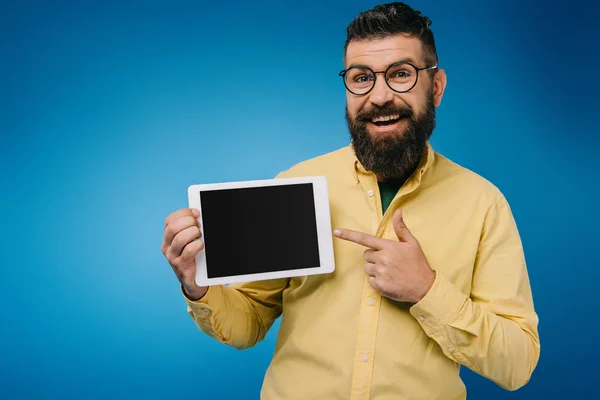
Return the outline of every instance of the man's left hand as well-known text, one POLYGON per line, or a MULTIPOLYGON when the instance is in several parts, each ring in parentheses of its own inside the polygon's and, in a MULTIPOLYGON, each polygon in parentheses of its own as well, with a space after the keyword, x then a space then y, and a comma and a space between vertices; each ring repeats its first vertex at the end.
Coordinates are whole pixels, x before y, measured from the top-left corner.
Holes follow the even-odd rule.
POLYGON ((367 262, 364 268, 369 277, 369 284, 384 296, 397 301, 415 303, 419 302, 427 293, 433 284, 436 274, 430 267, 418 241, 409 230, 402 217, 402 213, 399 209, 393 216, 393 227, 399 241, 395 241, 381 238, 361 232, 345 229, 337 229, 333 232, 336 237, 368 247, 363 256, 367 262))

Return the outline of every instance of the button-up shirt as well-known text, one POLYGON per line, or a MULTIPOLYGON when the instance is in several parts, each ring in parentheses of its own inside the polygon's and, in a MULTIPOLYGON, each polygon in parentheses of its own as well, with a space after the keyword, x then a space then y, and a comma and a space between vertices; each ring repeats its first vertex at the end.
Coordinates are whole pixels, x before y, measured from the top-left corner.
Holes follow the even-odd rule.
POLYGON ((406 399, 466 399, 466 388, 459 375, 460 366, 464 366, 510 390, 515 390, 528 382, 539 358, 538 317, 535 312, 522 244, 509 205, 500 190, 487 180, 436 152, 428 144, 417 169, 400 189, 383 214, 376 175, 361 166, 351 146, 302 162, 281 173, 277 177, 324 175, 327 179, 333 228, 347 228, 398 241, 392 225, 392 215, 401 208, 406 225, 419 242, 431 268, 436 271, 435 281, 425 297, 415 304, 403 303, 381 296, 370 284, 364 269, 363 246, 334 237, 335 272, 325 274, 211 287, 203 298, 194 302, 186 298, 189 313, 200 329, 217 340, 239 349, 248 348, 261 341, 276 319, 282 316, 275 351, 263 382, 261 399, 395 400, 406 399))

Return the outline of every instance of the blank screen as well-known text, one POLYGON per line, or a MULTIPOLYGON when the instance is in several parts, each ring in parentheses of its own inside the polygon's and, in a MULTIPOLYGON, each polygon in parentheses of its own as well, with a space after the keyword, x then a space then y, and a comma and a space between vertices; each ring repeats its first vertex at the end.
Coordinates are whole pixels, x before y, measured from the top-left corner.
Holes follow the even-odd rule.
POLYGON ((213 278, 297 269, 311 268, 320 266, 313 187, 311 183, 300 184, 247 188, 213 190, 200 192, 207 271, 208 278, 213 278))

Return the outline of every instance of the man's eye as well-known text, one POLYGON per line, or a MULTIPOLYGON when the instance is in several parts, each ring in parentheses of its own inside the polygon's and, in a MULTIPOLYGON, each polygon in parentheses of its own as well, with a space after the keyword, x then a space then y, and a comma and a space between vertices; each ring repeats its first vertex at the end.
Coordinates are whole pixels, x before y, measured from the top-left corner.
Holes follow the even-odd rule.
POLYGON ((355 82, 359 83, 363 83, 371 81, 370 80, 369 76, 365 75, 360 75, 355 78, 355 82))
POLYGON ((397 78, 406 78, 410 77, 410 73, 407 71, 396 71, 392 76, 392 77, 397 78))

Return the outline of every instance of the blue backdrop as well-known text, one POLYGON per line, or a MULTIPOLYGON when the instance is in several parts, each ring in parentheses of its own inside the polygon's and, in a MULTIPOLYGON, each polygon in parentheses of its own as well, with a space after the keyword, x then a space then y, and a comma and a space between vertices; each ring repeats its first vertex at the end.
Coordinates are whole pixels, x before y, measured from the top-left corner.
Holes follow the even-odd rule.
MULTIPOLYGON (((197 183, 270 178, 299 161, 345 146, 349 139, 344 118, 345 92, 339 77, 346 27, 356 13, 377 4, 373 1, 312 1, 288 3, 280 1, 261 2, 73 1, 4 1, 0 7, 0 179, 2 194, 0 273, 0 398, 201 398, 256 399, 273 350, 278 323, 260 345, 243 353, 220 344, 200 332, 189 318, 175 277, 160 250, 165 216, 187 204, 187 186, 197 183)), ((530 384, 513 394, 464 369, 463 373, 472 399, 584 398, 595 391, 598 355, 598 282, 600 278, 597 236, 598 159, 599 131, 595 119, 599 106, 597 6, 576 0, 564 5, 534 0, 491 2, 467 1, 438 2, 414 0, 412 4, 432 18, 442 67, 448 72, 448 84, 432 143, 436 150, 494 182, 510 201, 524 242, 537 310, 540 316, 541 358, 530 384)))

